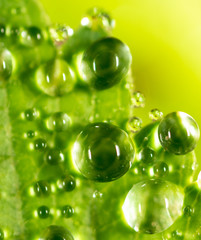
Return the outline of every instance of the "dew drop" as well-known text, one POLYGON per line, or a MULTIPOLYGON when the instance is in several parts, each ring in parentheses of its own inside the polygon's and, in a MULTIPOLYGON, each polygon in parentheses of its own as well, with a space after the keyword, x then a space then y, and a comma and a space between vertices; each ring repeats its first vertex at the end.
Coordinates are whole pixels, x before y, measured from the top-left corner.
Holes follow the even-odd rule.
POLYGON ((182 236, 182 232, 181 234, 180 232, 175 230, 176 231, 172 231, 171 235, 172 239, 177 240, 182 240, 185 238, 182 236))
POLYGON ((24 114, 26 119, 26 120, 31 121, 37 120, 36 119, 38 115, 38 114, 35 108, 29 108, 31 109, 27 109, 24 114))
POLYGON ((5 36, 6 32, 6 29, 5 25, 1 24, 0 25, 0 38, 5 36))
POLYGON ((144 94, 140 93, 142 92, 137 91, 135 92, 134 92, 131 101, 132 99, 132 102, 133 106, 137 108, 144 107, 145 105, 145 98, 144 94))
POLYGON ((131 166, 134 156, 134 149, 133 144, 126 132, 115 126, 107 123, 94 123, 86 126, 83 130, 78 136, 72 150, 72 157, 74 162, 79 170, 86 178, 102 182, 112 181, 122 176, 128 171, 131 166))
POLYGON ((95 30, 96 29, 101 28, 109 32, 115 27, 115 23, 114 19, 111 18, 110 15, 101 9, 96 7, 94 7, 87 12, 86 16, 82 18, 81 23, 82 26, 87 26, 95 30))
POLYGON ((103 195, 100 191, 96 190, 95 192, 94 190, 93 197, 93 198, 97 199, 101 199, 103 195))
POLYGON ((182 213, 183 199, 184 198, 183 191, 179 187, 172 183, 159 179, 153 179, 141 182, 134 185, 128 193, 122 208, 124 213, 125 218, 129 226, 137 232, 149 234, 153 234, 161 232, 169 228, 182 213))
POLYGON ((38 87, 41 91, 50 96, 61 96, 66 94, 72 91, 74 87, 75 83, 75 76, 74 72, 70 66, 69 67, 68 63, 63 60, 59 59, 57 59, 53 61, 43 65, 38 68, 35 75, 35 80, 38 87))
POLYGON ((64 162, 64 155, 60 150, 56 149, 49 149, 47 152, 46 156, 46 160, 48 164, 52 165, 56 165, 61 163, 64 162))
POLYGON ((194 212, 194 209, 189 205, 188 205, 184 207, 183 211, 185 216, 192 216, 194 212))
POLYGON ((97 90, 102 90, 110 88, 119 83, 127 74, 130 67, 132 57, 129 49, 124 43, 119 40, 115 38, 107 37, 109 38, 104 38, 95 42, 84 52, 81 64, 81 73, 83 80, 87 83, 93 88, 97 90))
POLYGON ((34 185, 34 191, 36 195, 36 196, 41 197, 45 197, 50 195, 51 189, 50 185, 47 181, 43 180, 41 180, 37 182, 34 185))
POLYGON ((42 151, 44 151, 47 146, 47 143, 45 139, 39 138, 34 141, 34 146, 35 150, 42 151))
POLYGON ((0 80, 8 80, 10 77, 12 73, 13 68, 12 55, 9 50, 0 48, 0 80))
POLYGON ((65 113, 61 112, 57 112, 53 114, 46 120, 46 125, 48 130, 53 131, 60 132, 68 130, 71 124, 71 118, 65 113))
POLYGON ((74 32, 73 29, 68 26, 64 24, 57 24, 53 26, 50 29, 50 34, 51 38, 55 43, 59 44, 63 44, 68 38, 72 36, 74 32))
POLYGON ((62 216, 66 218, 69 218, 73 216, 74 214, 74 210, 70 205, 67 205, 63 206, 62 210, 61 213, 62 211, 62 216))
POLYGON ((10 37, 12 37, 12 40, 15 41, 18 39, 19 39, 20 34, 21 32, 19 27, 17 27, 13 26, 10 30, 10 37))
POLYGON ((133 116, 135 117, 130 118, 127 124, 127 130, 134 132, 138 132, 142 127, 142 120, 140 118, 133 116))
POLYGON ((160 177, 166 176, 169 172, 169 168, 167 164, 164 162, 158 162, 158 163, 154 165, 154 172, 155 176, 160 177))
POLYGON ((163 113, 159 110, 155 108, 156 109, 152 109, 149 113, 149 117, 152 121, 156 121, 160 119, 162 119, 163 115, 163 113))
POLYGON ((152 165, 154 161, 156 156, 155 156, 156 154, 154 150, 148 147, 144 147, 139 153, 138 157, 140 161, 141 161, 146 165, 152 165))
POLYGON ((40 238, 40 240, 74 240, 74 239, 71 233, 65 228, 61 226, 52 225, 48 227, 47 227, 40 238))
POLYGON ((38 28, 33 26, 25 29, 21 32, 21 36, 20 40, 21 44, 26 45, 24 46, 32 47, 40 44, 43 40, 43 36, 41 30, 38 28))
POLYGON ((0 229, 0 240, 4 240, 4 233, 2 229, 0 229))
POLYGON ((29 132, 28 130, 26 134, 27 138, 34 138, 35 136, 35 132, 33 130, 29 130, 29 132))
POLYGON ((63 190, 67 192, 73 191, 74 190, 76 186, 76 182, 75 178, 71 175, 68 175, 64 176, 57 182, 58 188, 63 190))
POLYGON ((178 155, 182 155, 187 153, 193 150, 196 146, 200 135, 199 128, 195 120, 189 115, 183 112, 173 112, 164 117, 160 123, 158 129, 158 133, 160 142, 164 149, 168 151, 178 155))
POLYGON ((44 219, 48 218, 50 213, 50 209, 46 206, 40 206, 37 210, 38 216, 39 218, 44 219))

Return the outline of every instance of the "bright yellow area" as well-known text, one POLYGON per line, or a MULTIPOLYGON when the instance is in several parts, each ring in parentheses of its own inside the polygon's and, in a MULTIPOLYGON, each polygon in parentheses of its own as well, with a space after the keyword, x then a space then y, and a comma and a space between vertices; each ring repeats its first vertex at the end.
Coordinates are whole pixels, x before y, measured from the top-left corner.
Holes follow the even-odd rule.
MULTIPOLYGON (((116 28, 114 31, 114 35, 127 43, 131 50, 133 57, 133 73, 135 80, 136 90, 142 91, 146 97, 146 106, 143 110, 139 110, 135 113, 142 116, 145 122, 148 122, 148 111, 153 108, 158 108, 166 114, 173 111, 182 111, 186 112, 195 118, 201 129, 201 31, 201 0, 99 0, 95 1, 89 0, 82 1, 74 0, 41 0, 46 10, 50 16, 53 22, 66 23, 75 28, 79 25, 81 18, 86 10, 94 6, 100 6, 107 10, 116 20, 116 28)), ((201 139, 196 150, 201 166, 201 139)))

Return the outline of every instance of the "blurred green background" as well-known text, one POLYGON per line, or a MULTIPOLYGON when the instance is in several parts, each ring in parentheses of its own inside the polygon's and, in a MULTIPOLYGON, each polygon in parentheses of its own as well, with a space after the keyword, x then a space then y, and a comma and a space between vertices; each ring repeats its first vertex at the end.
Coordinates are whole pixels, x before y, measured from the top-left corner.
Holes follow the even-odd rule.
MULTIPOLYGON (((116 21, 116 27, 114 31, 114 35, 127 43, 131 50, 133 57, 132 70, 134 78, 136 90, 143 92, 146 97, 146 107, 140 110, 136 110, 136 115, 141 116, 145 124, 149 121, 148 116, 149 109, 158 108, 166 114, 173 111, 183 111, 193 116, 201 128, 201 116, 200 112, 201 96, 201 0, 103 0, 91 1, 93 0, 68 0, 41 0, 53 23, 65 23, 74 28, 78 27, 81 19, 86 11, 90 8, 96 6, 103 8, 111 14, 116 21)), ((196 150, 199 163, 199 169, 201 169, 201 139, 196 150)))

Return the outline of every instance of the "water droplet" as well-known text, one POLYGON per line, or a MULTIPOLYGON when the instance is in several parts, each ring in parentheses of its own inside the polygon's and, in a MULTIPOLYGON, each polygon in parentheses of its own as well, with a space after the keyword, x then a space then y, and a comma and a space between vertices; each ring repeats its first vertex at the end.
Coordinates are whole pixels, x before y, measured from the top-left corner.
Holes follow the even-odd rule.
POLYGON ((29 108, 31 109, 27 109, 24 114, 25 114, 25 116, 26 120, 31 121, 37 120, 36 119, 38 115, 38 114, 35 108, 29 108))
POLYGON ((152 234, 158 233, 163 231, 170 227, 181 214, 182 213, 183 199, 184 198, 182 190, 174 184, 160 179, 156 180, 153 179, 135 184, 131 189, 128 194, 123 205, 123 209, 124 215, 128 224, 132 228, 137 232, 152 234))
POLYGON ((137 108, 144 107, 145 105, 145 97, 141 92, 137 91, 133 93, 132 102, 133 106, 137 108))
POLYGON ((42 151, 44 151, 47 146, 47 143, 45 139, 39 138, 34 141, 34 146, 35 150, 42 151))
POLYGON ((0 38, 5 36, 6 32, 6 28, 5 25, 0 24, 0 38))
POLYGON ((19 15, 25 12, 26 10, 26 8, 18 6, 18 7, 11 8, 11 14, 14 15, 19 15))
POLYGON ((152 165, 155 159, 155 156, 156 154, 154 150, 148 147, 144 147, 139 153, 138 157, 140 161, 141 161, 146 165, 152 165))
POLYGON ((83 19, 82 17, 81 24, 83 26, 87 26, 95 30, 99 28, 101 28, 109 32, 113 29, 115 25, 115 21, 110 17, 110 15, 101 9, 96 7, 95 7, 91 9, 87 12, 87 14, 83 19))
POLYGON ((160 177, 162 177, 168 174, 169 173, 169 169, 168 165, 164 162, 158 162, 158 163, 154 165, 154 172, 155 176, 160 177))
POLYGON ((50 35, 53 41, 57 43, 57 44, 61 44, 65 42, 69 37, 73 35, 74 32, 73 29, 68 26, 64 24, 57 24, 53 26, 50 29, 50 35))
POLYGON ((161 119, 163 117, 163 113, 159 110, 155 108, 156 109, 152 109, 149 113, 149 118, 153 121, 155 121, 161 119))
POLYGON ((48 227, 47 227, 40 238, 40 240, 74 240, 74 239, 71 233, 65 228, 61 226, 52 225, 48 227))
POLYGON ((12 73, 13 67, 12 56, 10 52, 6 49, 1 49, 0 47, 0 80, 5 80, 9 79, 12 73))
POLYGON ((27 138, 34 138, 35 136, 35 132, 33 130, 29 130, 29 132, 28 130, 26 134, 27 138))
POLYGON ((86 126, 83 131, 79 135, 75 143, 72 150, 72 157, 74 162, 82 174, 86 177, 90 179, 102 182, 112 181, 122 176, 128 171, 131 166, 134 156, 134 148, 131 140, 128 135, 124 131, 117 127, 113 125, 105 123, 94 123, 86 126))
POLYGON ((11 36, 13 41, 16 41, 19 37, 21 32, 19 27, 17 27, 13 26, 12 28, 11 26, 10 32, 10 36, 11 36))
POLYGON ((4 240, 4 233, 2 229, 0 229, 0 240, 4 240))
POLYGON ((37 210, 37 211, 39 218, 45 219, 49 217, 50 211, 48 207, 46 206, 40 206, 37 210))
POLYGON ((74 214, 74 209, 69 205, 65 205, 64 207, 63 205, 62 212, 63 217, 68 218, 72 217, 74 214))
POLYGON ((76 186, 76 182, 75 178, 71 175, 65 175, 67 176, 63 176, 57 183, 59 189, 63 189, 65 191, 69 192, 74 190, 76 186))
POLYGON ((175 230, 176 231, 172 231, 171 236, 172 238, 170 239, 178 240, 182 240, 185 238, 182 236, 182 232, 181 234, 180 232, 175 230))
POLYGON ((34 191, 36 195, 36 196, 41 197, 45 196, 43 197, 45 197, 50 195, 51 189, 50 185, 47 181, 43 180, 41 180, 37 182, 34 185, 34 191))
POLYGON ((89 85, 97 90, 103 90, 112 87, 120 82, 127 74, 130 67, 131 61, 131 56, 129 48, 125 44, 119 40, 115 38, 106 38, 99 40, 94 43, 84 52, 81 65, 81 73, 83 80, 89 84, 89 85))
POLYGON ((193 150, 196 146, 199 139, 200 134, 198 125, 197 124, 193 118, 189 115, 183 112, 173 112, 164 117, 159 125, 158 132, 160 142, 164 149, 168 151, 178 155, 182 155, 187 153, 193 150))
POLYGON ((46 123, 46 127, 47 125, 48 130, 53 131, 59 132, 68 130, 71 124, 71 120, 69 116, 65 113, 61 112, 57 112, 53 114, 47 119, 46 123))
POLYGON ((100 191, 96 190, 95 192, 94 190, 93 197, 93 198, 100 199, 101 199, 103 195, 100 191))
POLYGON ((68 64, 68 63, 63 60, 59 59, 57 59, 53 61, 43 65, 38 68, 36 72, 35 77, 38 88, 46 94, 52 96, 61 96, 70 92, 73 90, 75 83, 75 75, 72 69, 68 64))
POLYGON ((39 28, 32 26, 34 27, 30 27, 25 29, 21 32, 21 36, 20 40, 21 44, 26 45, 24 46, 32 47, 36 45, 39 45, 43 40, 43 36, 41 30, 39 28))
POLYGON ((135 117, 130 118, 127 124, 127 130, 134 132, 138 132, 142 127, 142 120, 140 118, 133 116, 135 117))
POLYGON ((52 165, 56 165, 60 163, 64 162, 64 155, 60 150, 56 149, 49 149, 46 155, 46 160, 48 164, 52 165))
POLYGON ((190 206, 188 205, 184 207, 183 212, 184 210, 184 215, 188 216, 192 216, 194 212, 194 209, 190 206))

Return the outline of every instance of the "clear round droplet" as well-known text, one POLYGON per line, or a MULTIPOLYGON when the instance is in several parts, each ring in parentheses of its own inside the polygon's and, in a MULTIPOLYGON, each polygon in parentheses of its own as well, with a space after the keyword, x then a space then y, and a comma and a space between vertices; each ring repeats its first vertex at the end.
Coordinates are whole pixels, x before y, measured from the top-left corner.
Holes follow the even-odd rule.
POLYGON ((145 105, 145 98, 144 94, 140 93, 142 92, 137 91, 135 92, 134 92, 131 100, 132 100, 133 107, 140 108, 144 107, 145 105))
POLYGON ((74 240, 74 239, 71 233, 65 228, 61 226, 54 225, 50 225, 52 226, 47 227, 42 234, 40 238, 40 240, 74 240))
POLYGON ((134 149, 133 144, 126 132, 119 128, 111 124, 105 123, 94 123, 86 126, 83 130, 78 136, 72 150, 72 157, 74 162, 79 170, 86 178, 97 181, 103 182, 112 181, 120 177, 126 173, 130 168, 134 158, 134 149))
POLYGON ((36 119, 38 115, 38 114, 35 108, 29 108, 31 109, 27 109, 24 113, 26 120, 31 121, 37 120, 36 119))
POLYGON ((180 232, 176 230, 174 230, 173 232, 172 230, 171 236, 172 238, 170 239, 177 240, 183 240, 184 238, 184 237, 181 232, 180 232))
POLYGON ((95 190, 93 194, 93 198, 97 199, 101 199, 103 195, 103 193, 99 192, 101 191, 95 190))
POLYGON ((41 91, 50 96, 61 96, 66 94, 72 91, 74 87, 75 83, 75 76, 74 72, 70 66, 69 67, 68 63, 61 59, 57 59, 53 61, 43 65, 38 68, 35 74, 35 80, 38 87, 41 91))
POLYGON ((156 157, 156 153, 152 148, 145 146, 147 147, 145 147, 139 152, 138 157, 139 160, 146 165, 152 165, 154 162, 156 157))
POLYGON ((189 205, 188 205, 184 207, 183 211, 185 216, 189 216, 188 217, 193 215, 194 211, 194 208, 189 205))
POLYGON ((155 164, 154 167, 154 172, 155 176, 159 177, 163 177, 167 175, 169 173, 169 169, 168 165, 164 162, 159 162, 155 164))
POLYGON ((20 42, 21 44, 26 46, 29 47, 33 47, 37 45, 41 44, 41 43, 43 40, 43 35, 41 30, 37 27, 31 26, 33 27, 29 27, 25 29, 21 32, 20 38, 20 42))
POLYGON ((71 175, 66 175, 64 176, 60 179, 58 180, 57 184, 58 188, 67 192, 70 192, 74 190, 76 186, 76 182, 75 178, 71 175))
POLYGON ((193 150, 196 146, 200 136, 200 133, 199 128, 195 120, 189 115, 183 112, 173 112, 164 117, 160 123, 158 129, 158 134, 160 142, 164 149, 174 154, 181 155, 185 154, 193 150))
POLYGON ((131 118, 130 118, 127 124, 127 130, 134 132, 134 133, 139 131, 142 127, 142 120, 139 118, 135 116, 131 118))
POLYGON ((74 210, 70 205, 67 205, 63 206, 62 210, 61 213, 62 211, 62 216, 66 218, 69 218, 73 216, 74 214, 74 210))
POLYGON ((12 56, 11 52, 9 50, 2 48, 0 48, 0 81, 3 80, 8 80, 12 74, 13 67, 12 56))
POLYGON ((149 113, 149 117, 152 121, 156 121, 162 119, 163 115, 163 114, 160 110, 155 108, 156 109, 152 109, 149 113))
POLYGON ((122 208, 126 220, 129 226, 137 232, 147 234, 153 234, 157 233, 162 232, 171 226, 182 213, 183 200, 184 198, 183 191, 176 185, 167 181, 159 179, 153 179, 141 182, 134 185, 128 193, 122 208))
POLYGON ((42 151, 44 151, 46 149, 47 145, 47 143, 45 139, 39 138, 34 141, 34 146, 35 150, 42 151))
POLYGON ((37 181, 34 185, 34 191, 37 197, 45 197, 49 196, 51 192, 51 188, 49 183, 48 182, 44 180, 39 180, 41 181, 37 181))
POLYGON ((0 25, 0 38, 4 37, 6 33, 6 29, 5 25, 1 24, 0 25))
POLYGON ((46 162, 51 165, 57 165, 63 162, 64 162, 64 154, 58 149, 49 149, 46 154, 46 162))
POLYGON ((50 211, 49 207, 45 206, 40 206, 37 210, 38 216, 39 218, 44 219, 48 218, 50 213, 50 211))
POLYGON ((53 114, 46 120, 46 125, 48 129, 48 130, 53 131, 60 132, 65 131, 69 129, 71 125, 71 118, 65 113, 61 112, 57 112, 53 114))
POLYGON ((27 138, 34 138, 35 136, 35 131, 31 130, 29 130, 29 132, 28 130, 26 134, 27 138))
POLYGON ((68 26, 64 24, 57 24, 53 26, 50 29, 50 35, 52 40, 57 44, 63 44, 68 38, 72 36, 74 32, 73 29, 68 26))
POLYGON ((106 12, 99 8, 95 7, 94 7, 87 12, 86 16, 83 17, 81 21, 81 25, 83 26, 87 26, 93 29, 94 30, 101 28, 109 32, 115 27, 115 20, 111 18, 111 16, 106 12))

